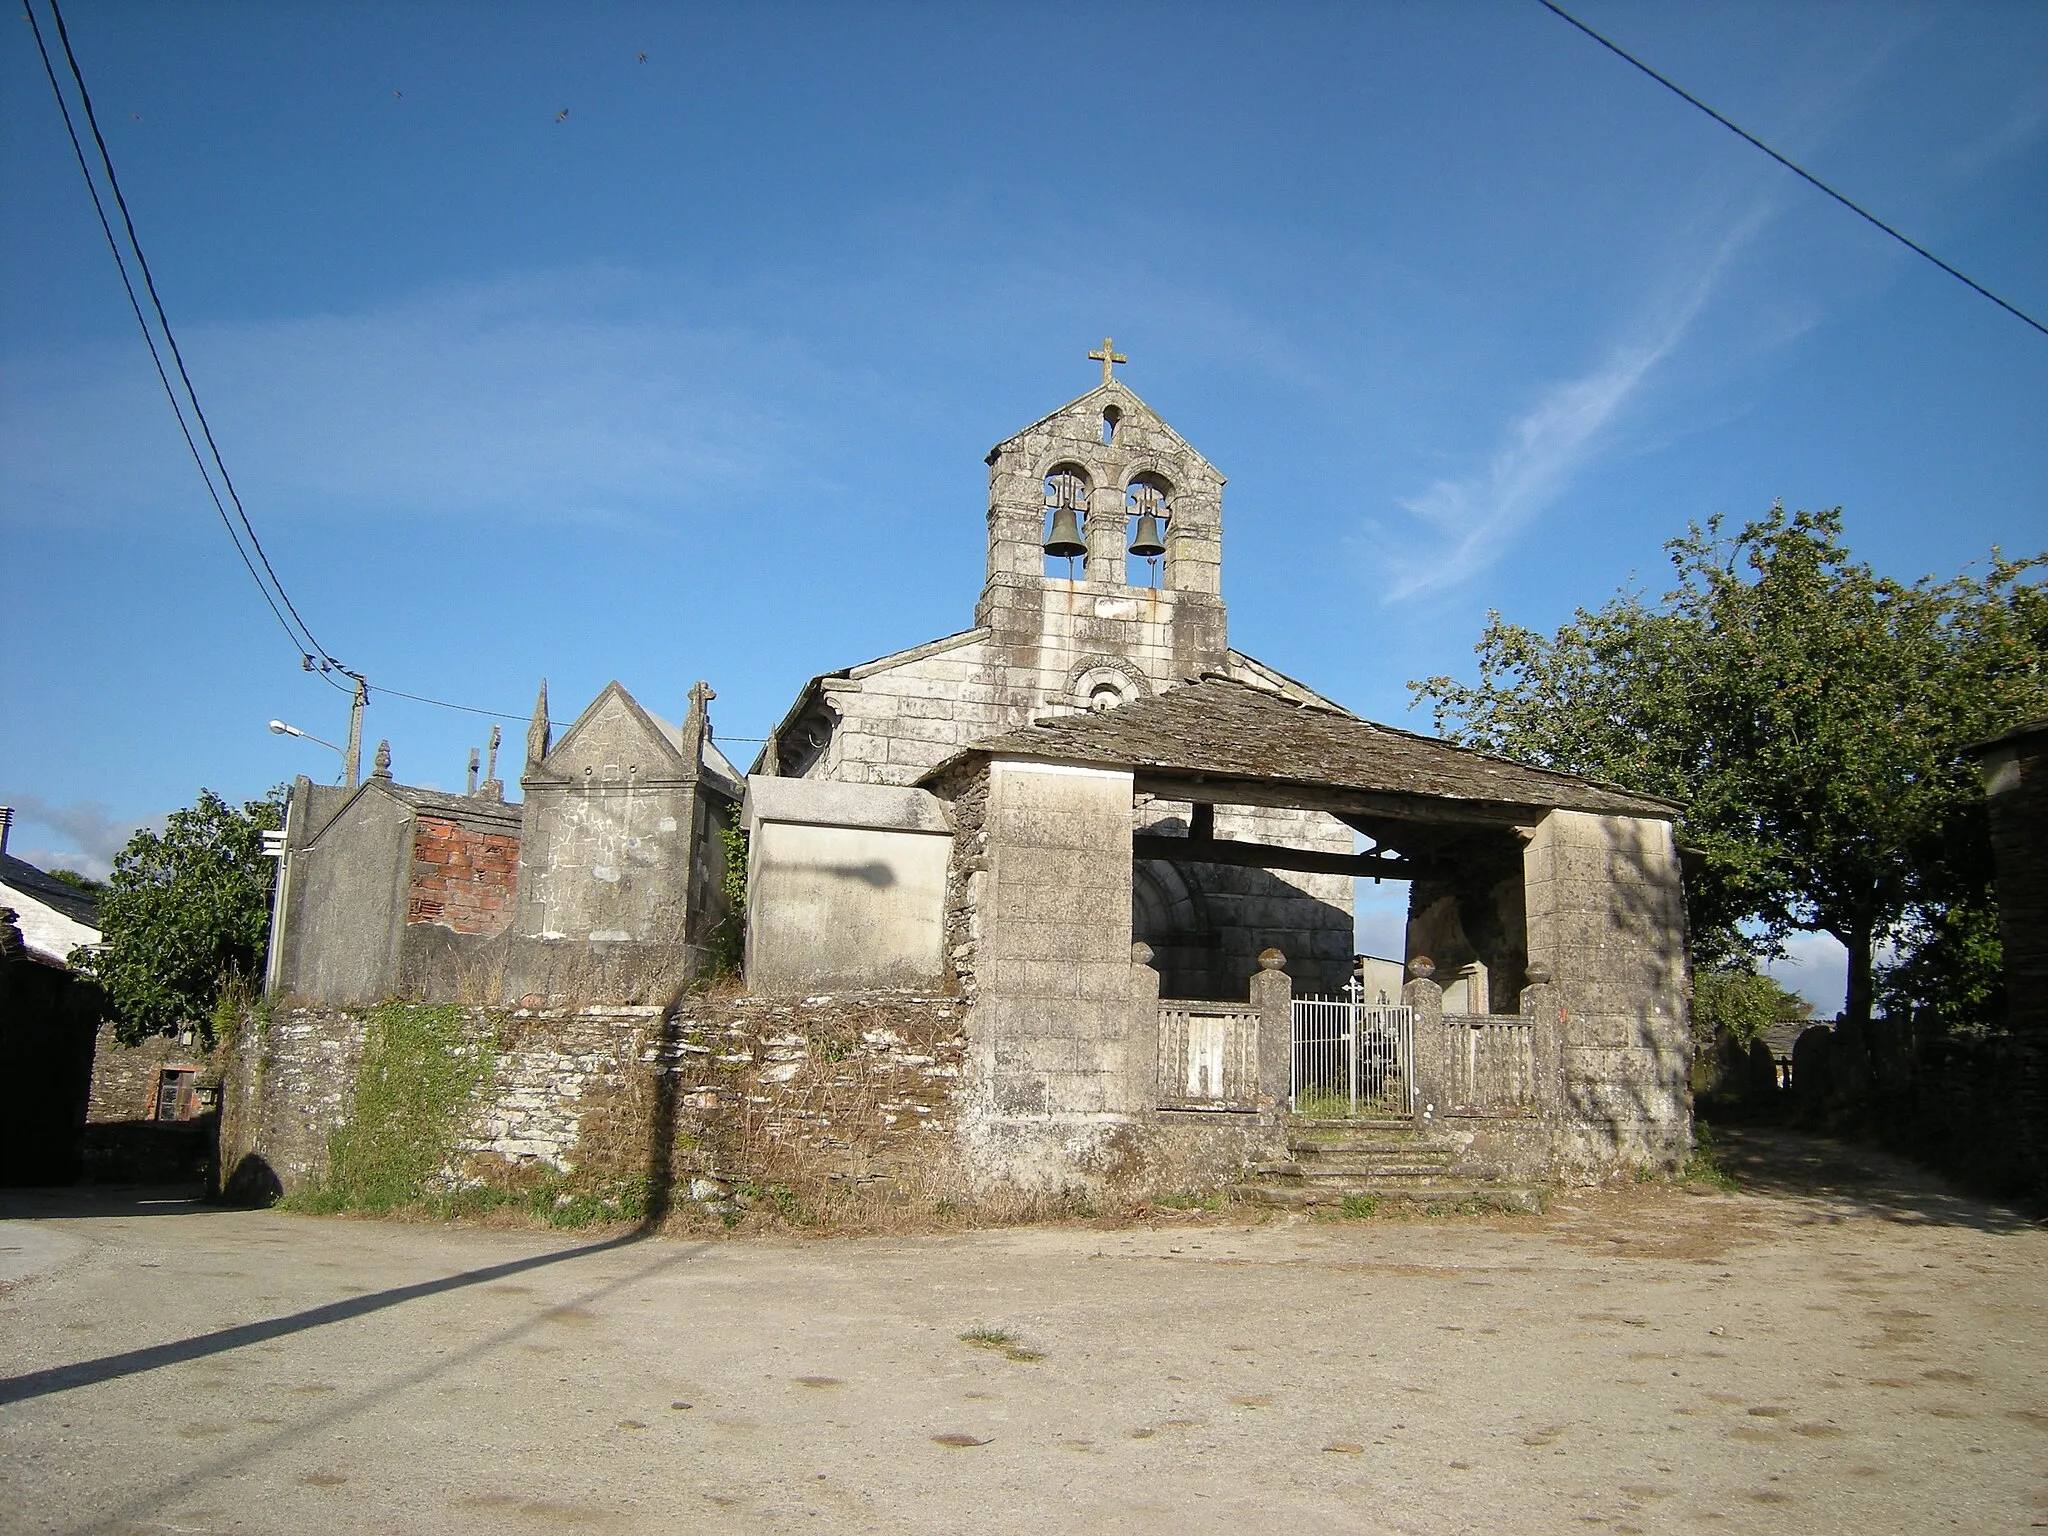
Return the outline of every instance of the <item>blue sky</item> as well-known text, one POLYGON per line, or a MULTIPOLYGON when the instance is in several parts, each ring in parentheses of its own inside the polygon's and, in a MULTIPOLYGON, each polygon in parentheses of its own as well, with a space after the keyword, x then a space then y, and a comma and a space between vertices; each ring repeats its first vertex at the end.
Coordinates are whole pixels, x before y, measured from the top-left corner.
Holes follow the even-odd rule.
MULTIPOLYGON (((986 449, 1095 381, 1086 351, 1114 333, 1130 384, 1226 472, 1226 578, 1234 643, 1368 715, 1408 725, 1406 681, 1469 666, 1488 609, 1543 628, 1663 568, 1660 546, 1692 517, 1843 504, 1856 551, 1901 578, 2048 545, 2048 341, 1876 233, 1527 0, 1411 5, 151 5, 72 0, 66 13, 137 221, 230 467, 280 573, 323 643, 378 684, 523 715, 543 674, 563 715, 615 675, 656 712, 679 717, 694 678, 712 681, 718 731, 744 757, 808 677, 966 626, 981 573, 986 449)), ((213 518, 137 337, 22 21, 0 47, 0 796, 21 808, 15 850, 98 870, 129 827, 212 789, 248 797, 332 756, 263 729, 273 715, 339 740, 344 699, 301 671, 213 518)), ((1579 14, 2026 310, 2048 314, 2048 13, 2040 4, 1640 6, 1583 0, 1579 14)), ((400 777, 453 787, 489 722, 377 695, 367 732, 390 738, 400 777)), ((1830 1008, 1840 983, 1813 966, 1794 979, 1830 1008)))

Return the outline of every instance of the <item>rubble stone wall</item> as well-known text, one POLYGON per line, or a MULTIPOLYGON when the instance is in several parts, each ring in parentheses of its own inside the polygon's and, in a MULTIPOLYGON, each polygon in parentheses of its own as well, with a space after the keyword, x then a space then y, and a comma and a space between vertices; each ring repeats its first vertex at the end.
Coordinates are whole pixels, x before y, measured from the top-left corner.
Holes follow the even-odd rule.
MULTIPOLYGON (((663 1174, 681 1188, 710 1186, 714 1197, 743 1182, 888 1181, 912 1189, 943 1182, 950 1157, 966 1036, 966 1004, 959 998, 870 993, 802 1000, 710 995, 687 998, 673 1009, 620 1005, 558 1009, 466 1009, 465 1028, 485 1049, 490 1065, 453 1138, 443 1180, 448 1185, 562 1175, 621 1181, 663 1174)), ((350 1115, 370 1011, 300 1008, 245 1022, 228 1076, 222 1159, 232 1190, 240 1166, 246 1188, 292 1193, 319 1186, 328 1169, 329 1137, 350 1115)))
POLYGON ((173 1036, 150 1036, 133 1045, 124 1045, 116 1038, 112 1022, 103 1022, 95 1039, 87 1122, 91 1124, 153 1120, 160 1070, 168 1068, 205 1072, 207 1055, 198 1045, 183 1045, 173 1036))

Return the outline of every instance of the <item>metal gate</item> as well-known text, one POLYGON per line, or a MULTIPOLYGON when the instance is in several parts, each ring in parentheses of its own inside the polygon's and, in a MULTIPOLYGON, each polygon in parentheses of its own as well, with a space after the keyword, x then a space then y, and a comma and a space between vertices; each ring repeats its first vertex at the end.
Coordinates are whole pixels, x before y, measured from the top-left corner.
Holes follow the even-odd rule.
POLYGON ((1379 1115, 1406 1117, 1413 1113, 1415 1086, 1410 1068, 1413 1046, 1413 1009, 1403 1005, 1366 1004, 1355 981, 1340 998, 1304 997, 1292 1001, 1292 1058, 1290 1111, 1307 1119, 1332 1119, 1379 1115))

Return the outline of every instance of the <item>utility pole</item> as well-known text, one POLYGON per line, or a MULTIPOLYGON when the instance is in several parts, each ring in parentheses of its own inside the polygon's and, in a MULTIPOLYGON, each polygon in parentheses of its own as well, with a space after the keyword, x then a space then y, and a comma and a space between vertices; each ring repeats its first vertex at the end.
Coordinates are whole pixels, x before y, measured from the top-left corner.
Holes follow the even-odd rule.
POLYGON ((362 676, 354 675, 355 689, 351 705, 350 725, 347 749, 345 753, 345 776, 347 787, 352 789, 358 786, 361 751, 363 711, 367 702, 367 683, 362 676))

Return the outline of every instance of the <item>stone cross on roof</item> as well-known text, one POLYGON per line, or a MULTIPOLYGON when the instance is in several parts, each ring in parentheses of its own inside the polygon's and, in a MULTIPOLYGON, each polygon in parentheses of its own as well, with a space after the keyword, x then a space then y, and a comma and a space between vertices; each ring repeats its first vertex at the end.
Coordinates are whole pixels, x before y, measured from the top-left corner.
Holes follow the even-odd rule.
POLYGON ((1110 384, 1113 379, 1112 369, 1114 365, 1128 363, 1127 357, 1114 351, 1111 338, 1106 336, 1099 351, 1089 351, 1088 358, 1102 362, 1103 368, 1103 384, 1110 384))

